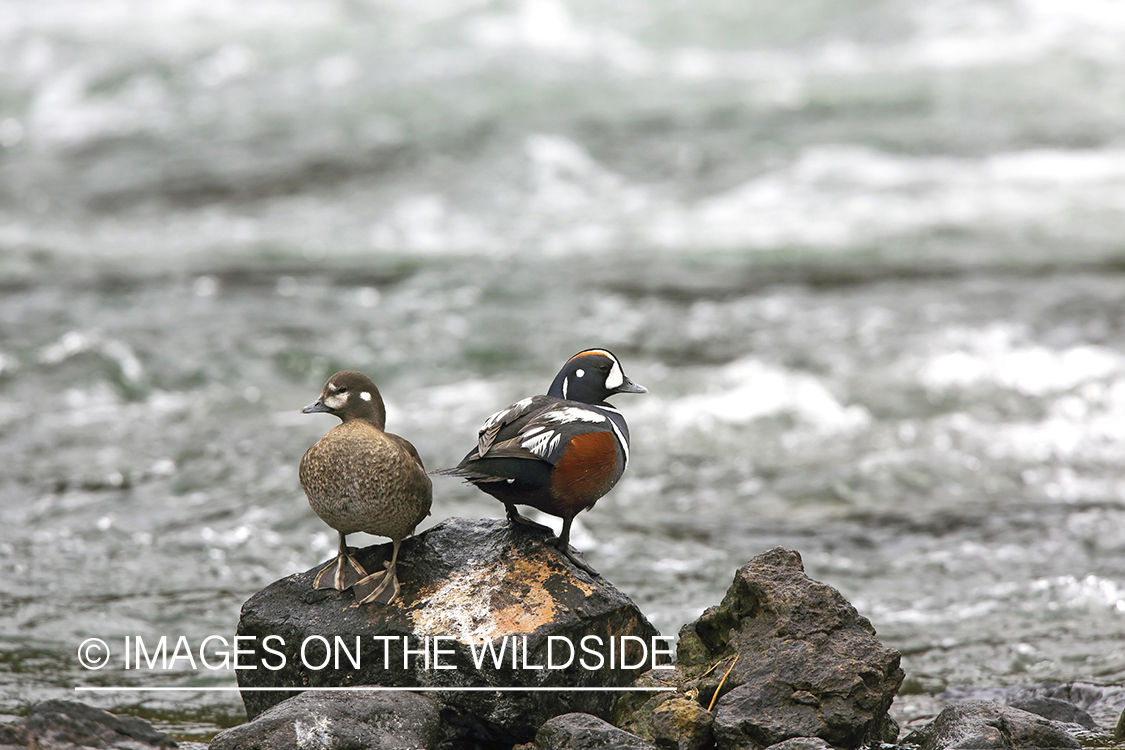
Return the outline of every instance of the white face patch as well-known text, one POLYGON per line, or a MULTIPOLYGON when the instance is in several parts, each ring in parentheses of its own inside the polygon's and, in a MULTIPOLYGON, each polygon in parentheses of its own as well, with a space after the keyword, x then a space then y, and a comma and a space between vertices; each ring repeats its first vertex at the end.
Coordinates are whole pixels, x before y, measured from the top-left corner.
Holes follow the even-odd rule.
POLYGON ((613 365, 607 377, 605 385, 607 389, 612 390, 621 386, 624 381, 623 371, 618 361, 613 358, 613 365))
POLYGON ((371 401, 372 397, 370 393, 366 391, 360 393, 360 396, 362 400, 367 401, 371 401))
POLYGON ((347 392, 342 394, 334 394, 324 399, 324 403, 333 410, 338 410, 344 406, 347 402, 348 396, 347 392))
POLYGON ((580 378, 584 377, 585 373, 583 369, 579 369, 575 372, 576 377, 580 378))

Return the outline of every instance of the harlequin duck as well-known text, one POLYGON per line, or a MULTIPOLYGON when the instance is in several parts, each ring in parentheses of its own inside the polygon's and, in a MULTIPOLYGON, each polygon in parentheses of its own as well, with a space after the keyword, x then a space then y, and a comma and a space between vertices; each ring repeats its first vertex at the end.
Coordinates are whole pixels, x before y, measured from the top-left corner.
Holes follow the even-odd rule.
POLYGON ((315 575, 315 588, 344 590, 352 586, 359 603, 394 601, 400 592, 395 569, 401 543, 429 513, 432 500, 432 484, 412 443, 385 430, 386 413, 383 400, 375 384, 362 373, 342 370, 328 379, 318 400, 302 409, 302 413, 330 413, 342 421, 307 451, 301 461, 299 475, 310 505, 320 518, 339 533, 339 555, 315 575), (390 538, 393 543, 392 557, 383 570, 369 575, 350 553, 345 540, 347 534, 361 531, 390 538))
POLYGON ((616 356, 604 349, 589 349, 572 356, 557 374, 547 394, 526 398, 489 417, 479 431, 477 445, 456 467, 439 470, 434 474, 461 477, 505 504, 509 521, 546 529, 521 515, 514 506, 524 504, 563 519, 562 531, 554 543, 574 564, 596 576, 596 571, 570 553, 568 546, 570 528, 576 514, 591 507, 616 485, 629 460, 629 431, 622 414, 605 401, 615 393, 646 393, 646 389, 626 377, 616 356))

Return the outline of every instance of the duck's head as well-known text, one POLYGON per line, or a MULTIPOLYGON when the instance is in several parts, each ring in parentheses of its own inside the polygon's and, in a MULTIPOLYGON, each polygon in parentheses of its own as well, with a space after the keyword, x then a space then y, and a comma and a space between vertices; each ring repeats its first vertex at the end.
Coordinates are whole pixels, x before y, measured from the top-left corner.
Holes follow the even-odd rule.
POLYGON ((371 379, 359 372, 350 370, 337 372, 328 379, 318 400, 302 409, 301 413, 328 413, 338 417, 344 422, 355 419, 361 419, 371 422, 380 429, 385 429, 386 414, 384 403, 379 390, 371 379))
POLYGON ((606 398, 617 393, 646 393, 647 389, 629 379, 625 374, 617 357, 606 349, 589 349, 578 353, 569 359, 557 375, 548 392, 550 396, 592 404, 604 402, 606 398))

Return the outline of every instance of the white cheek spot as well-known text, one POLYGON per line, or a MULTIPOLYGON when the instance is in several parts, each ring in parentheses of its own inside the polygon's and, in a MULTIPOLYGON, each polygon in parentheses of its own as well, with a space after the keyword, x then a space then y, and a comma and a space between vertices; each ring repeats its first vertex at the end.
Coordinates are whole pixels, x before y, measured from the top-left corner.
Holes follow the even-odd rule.
POLYGON ((624 381, 623 371, 618 362, 615 359, 606 380, 606 388, 611 390, 620 387, 624 381))
POLYGON ((575 374, 578 378, 583 378, 585 373, 583 369, 578 369, 575 374))
POLYGON ((370 393, 365 391, 360 393, 360 397, 365 401, 371 401, 372 397, 370 393))
POLYGON ((335 410, 340 409, 347 402, 348 394, 344 393, 345 394, 335 394, 328 397, 324 400, 326 405, 335 410))

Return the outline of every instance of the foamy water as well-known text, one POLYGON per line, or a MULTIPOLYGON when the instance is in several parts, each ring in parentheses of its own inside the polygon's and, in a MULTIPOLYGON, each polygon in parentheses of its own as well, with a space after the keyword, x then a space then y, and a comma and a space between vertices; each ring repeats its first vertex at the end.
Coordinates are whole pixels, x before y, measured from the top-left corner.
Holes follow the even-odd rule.
MULTIPOLYGON (((884 3, 600 6, 554 0, 360 3, 191 0, 162 3, 13 1, 0 8, 0 560, 4 572, 0 693, 6 713, 92 678, 73 658, 84 637, 233 634, 241 602, 265 584, 329 557, 336 538, 308 509, 295 474, 298 458, 332 421, 297 413, 336 368, 369 372, 384 390, 391 427, 414 441, 430 469, 457 462, 486 414, 546 387, 564 358, 590 344, 612 348, 649 395, 616 398, 633 431, 632 465, 619 487, 575 523, 572 541, 669 635, 721 597, 736 567, 776 543, 799 549, 812 576, 838 587, 904 656, 911 702, 960 684, 977 688, 1072 680, 1118 685, 1125 677, 1125 475, 1119 462, 1125 411, 1120 238, 1125 230, 1125 153, 1121 139, 1125 14, 1112 2, 941 0, 884 3)), ((193 738, 242 719, 234 696, 101 697, 193 738)), ((501 506, 468 486, 438 481, 433 516, 500 516, 501 506)), ((223 685, 232 676, 180 673, 104 678, 223 685)))

